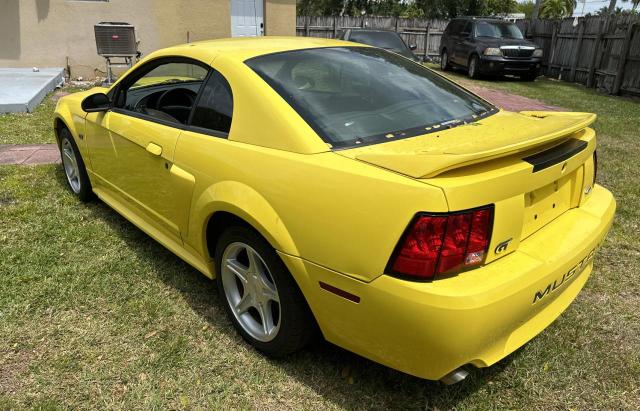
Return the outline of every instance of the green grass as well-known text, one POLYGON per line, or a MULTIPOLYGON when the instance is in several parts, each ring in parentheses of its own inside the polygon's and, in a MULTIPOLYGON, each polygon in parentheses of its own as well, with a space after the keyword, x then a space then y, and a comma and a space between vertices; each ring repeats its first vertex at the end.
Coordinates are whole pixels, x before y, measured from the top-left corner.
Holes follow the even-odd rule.
MULTIPOLYGON (((0 114, 0 145, 9 144, 36 144, 55 143, 55 138, 52 126, 53 118, 52 116, 55 109, 56 103, 55 93, 60 90, 56 90, 45 97, 41 104, 37 107, 33 113, 16 113, 0 114)), ((73 92, 82 90, 81 88, 69 86, 65 86, 61 90, 67 92, 73 92)))
MULTIPOLYGON (((285 360, 270 361, 253 351, 236 334, 225 317, 213 284, 97 200, 84 206, 67 191, 59 166, 0 166, 0 396, 0 409, 140 409, 209 409, 213 408, 262 409, 635 409, 640 408, 640 222, 640 146, 637 142, 640 125, 640 105, 636 101, 599 95, 571 85, 541 80, 534 83, 490 82, 480 84, 512 91, 574 110, 594 111, 601 116, 596 126, 599 133, 600 182, 613 191, 620 206, 614 226, 596 261, 594 274, 579 297, 559 319, 531 342, 493 367, 474 371, 466 382, 450 387, 417 379, 376 364, 323 342, 285 360)), ((17 142, 33 138, 16 134, 17 142)))

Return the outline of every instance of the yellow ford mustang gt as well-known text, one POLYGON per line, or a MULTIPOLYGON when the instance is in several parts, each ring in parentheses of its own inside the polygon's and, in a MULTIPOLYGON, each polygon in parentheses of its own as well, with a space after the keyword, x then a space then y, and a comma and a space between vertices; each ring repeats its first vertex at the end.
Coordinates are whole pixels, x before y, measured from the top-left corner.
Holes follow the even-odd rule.
POLYGON ((281 356, 303 347, 318 329, 327 340, 363 356, 415 376, 452 382, 463 378, 466 364, 484 368, 503 358, 539 333, 563 312, 580 291, 592 270, 594 254, 611 226, 616 205, 611 193, 595 183, 596 165, 593 113, 505 112, 424 67, 398 55, 361 44, 313 38, 264 38, 209 41, 178 46, 152 53, 108 88, 98 88, 61 98, 56 109, 55 128, 69 187, 82 200, 90 199, 92 193, 209 278, 218 278, 221 301, 241 336, 266 355, 281 356))

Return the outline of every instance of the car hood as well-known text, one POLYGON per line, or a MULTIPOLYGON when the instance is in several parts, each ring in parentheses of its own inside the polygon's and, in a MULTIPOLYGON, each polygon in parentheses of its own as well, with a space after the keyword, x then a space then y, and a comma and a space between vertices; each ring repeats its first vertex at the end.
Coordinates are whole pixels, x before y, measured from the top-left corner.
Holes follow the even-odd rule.
POLYGON ((340 151, 342 155, 415 178, 430 178, 449 170, 498 158, 530 150, 536 147, 567 138, 570 134, 585 128, 596 120, 595 114, 587 113, 552 112, 538 112, 528 111, 520 113, 501 111, 493 115, 475 122, 440 131, 406 139, 340 151))

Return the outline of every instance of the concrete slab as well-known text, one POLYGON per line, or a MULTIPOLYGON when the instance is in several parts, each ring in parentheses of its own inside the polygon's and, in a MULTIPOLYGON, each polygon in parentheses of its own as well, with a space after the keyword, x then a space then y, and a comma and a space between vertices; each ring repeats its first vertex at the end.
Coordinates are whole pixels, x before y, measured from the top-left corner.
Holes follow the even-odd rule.
POLYGON ((41 68, 38 72, 34 72, 32 68, 0 68, 0 113, 15 112, 32 112, 35 108, 44 98, 47 94, 63 83, 64 79, 64 70, 61 68, 41 68))

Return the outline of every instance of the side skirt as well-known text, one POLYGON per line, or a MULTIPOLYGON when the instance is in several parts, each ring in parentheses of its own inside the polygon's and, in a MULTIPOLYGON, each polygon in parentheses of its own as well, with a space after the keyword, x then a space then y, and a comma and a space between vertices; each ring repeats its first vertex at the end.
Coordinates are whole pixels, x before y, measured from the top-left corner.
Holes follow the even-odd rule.
POLYGON ((203 260, 202 257, 187 249, 180 243, 171 238, 157 229, 133 212, 117 199, 99 186, 92 188, 97 197, 108 205, 126 219, 162 245, 177 256, 209 278, 213 279, 215 276, 212 262, 203 260))

